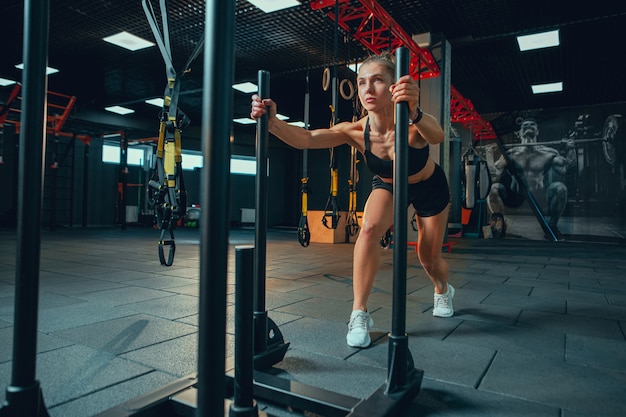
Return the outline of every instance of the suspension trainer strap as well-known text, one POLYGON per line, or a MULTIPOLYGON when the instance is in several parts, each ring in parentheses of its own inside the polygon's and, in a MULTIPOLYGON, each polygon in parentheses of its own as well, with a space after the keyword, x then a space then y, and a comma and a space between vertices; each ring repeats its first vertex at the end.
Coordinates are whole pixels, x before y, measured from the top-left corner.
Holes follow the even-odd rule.
POLYGON ((181 132, 191 123, 187 116, 178 106, 182 77, 189 72, 191 63, 198 55, 204 43, 204 35, 196 46, 179 77, 173 65, 166 5, 164 0, 159 0, 162 30, 157 23, 156 13, 149 0, 142 0, 142 6, 165 64, 167 82, 163 97, 163 105, 159 123, 159 135, 157 145, 154 172, 148 184, 153 189, 154 195, 150 202, 155 207, 157 226, 161 231, 158 249, 160 263, 165 266, 172 266, 175 252, 174 230, 186 214, 187 196, 183 178, 181 132), (165 256, 164 246, 169 246, 169 255, 165 256))
POLYGON ((330 175, 331 179, 330 184, 330 191, 325 208, 324 215, 322 218, 322 222, 325 227, 329 229, 336 229, 338 226, 340 215, 337 201, 338 187, 338 169, 335 154, 335 148, 330 148, 330 175), (331 218, 331 225, 328 224, 328 218, 331 218))
POLYGON ((358 221, 357 208, 357 190, 356 186, 358 182, 358 175, 357 166, 358 162, 356 148, 352 147, 351 150, 351 160, 350 177, 348 180, 349 204, 346 222, 346 230, 347 236, 351 237, 356 236, 360 228, 358 221))
MULTIPOLYGON (((301 197, 301 215, 298 227, 298 240, 301 246, 308 247, 310 242, 310 233, 307 214, 308 212, 308 195, 310 191, 308 184, 308 154, 307 149, 303 149, 303 171, 301 181, 301 187, 300 191, 301 197)), ((309 86, 309 76, 307 72, 306 81, 306 86, 304 108, 304 117, 305 129, 310 129, 309 120, 310 101, 309 86)))
MULTIPOLYGON (((338 185, 338 167, 334 148, 330 148, 330 193, 325 208, 324 216, 322 218, 323 225, 327 228, 337 229, 340 215, 337 201, 338 185), (329 227, 327 218, 331 218, 331 227, 329 227)), ((334 37, 333 46, 334 50, 333 57, 333 64, 332 87, 331 91, 332 97, 332 103, 330 106, 332 118, 331 119, 331 127, 338 123, 338 117, 337 113, 338 109, 338 55, 339 27, 336 19, 334 27, 334 37)), ((336 0, 335 5, 335 10, 337 16, 338 14, 338 1, 336 0)))
MULTIPOLYGON (((345 240, 348 241, 350 237, 356 236, 360 228, 358 221, 357 206, 357 186, 359 179, 357 165, 359 161, 356 148, 352 147, 351 149, 350 162, 350 177, 348 180, 349 202, 348 212, 346 222, 346 236, 349 237, 345 240)), ((358 118, 356 107, 356 99, 352 98, 353 112, 352 122, 356 122, 358 118)))

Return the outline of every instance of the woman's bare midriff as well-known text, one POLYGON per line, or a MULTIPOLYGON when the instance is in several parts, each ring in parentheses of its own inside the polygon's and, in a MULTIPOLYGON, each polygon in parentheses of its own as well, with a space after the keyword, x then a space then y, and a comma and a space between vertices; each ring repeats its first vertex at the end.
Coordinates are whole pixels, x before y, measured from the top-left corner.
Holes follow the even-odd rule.
MULTIPOLYGON (((420 171, 408 177, 408 184, 414 184, 423 181, 429 178, 433 174, 435 166, 433 159, 428 159, 425 167, 420 171)), ((393 178, 385 178, 379 177, 383 182, 393 184, 393 178)))

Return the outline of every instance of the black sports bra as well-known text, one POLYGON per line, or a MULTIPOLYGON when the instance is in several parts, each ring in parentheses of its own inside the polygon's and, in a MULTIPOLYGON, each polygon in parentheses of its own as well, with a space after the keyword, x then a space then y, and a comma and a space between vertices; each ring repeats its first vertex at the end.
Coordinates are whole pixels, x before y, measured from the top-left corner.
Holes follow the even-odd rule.
MULTIPOLYGON (((393 178, 393 164, 391 160, 382 159, 374 154, 370 151, 369 118, 366 121, 364 133, 365 152, 363 153, 365 164, 371 172, 383 178, 393 178)), ((424 148, 414 148, 410 146, 408 148, 408 175, 410 176, 417 173, 423 169, 428 161, 429 153, 429 146, 425 146, 424 148)))

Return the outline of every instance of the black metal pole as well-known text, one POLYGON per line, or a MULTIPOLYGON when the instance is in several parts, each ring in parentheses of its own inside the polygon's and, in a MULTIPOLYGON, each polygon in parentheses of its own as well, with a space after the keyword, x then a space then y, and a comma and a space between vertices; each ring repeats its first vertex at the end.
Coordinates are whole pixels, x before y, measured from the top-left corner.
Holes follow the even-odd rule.
POLYGON ((202 209, 201 216, 199 327, 198 348, 198 407, 195 415, 199 417, 224 415, 225 377, 226 290, 228 247, 229 204, 230 168, 230 140, 232 116, 232 87, 234 75, 234 51, 235 1, 206 0, 203 84, 203 118, 201 135, 204 164, 201 180, 202 209))
MULTIPOLYGON (((408 199, 407 195, 408 183, 408 141, 409 115, 408 102, 396 103, 394 179, 393 185, 394 203, 394 241, 393 262, 392 329, 389 339, 388 393, 392 393, 405 386, 407 381, 408 345, 408 338, 406 334, 406 278, 407 256, 407 213, 408 199)), ((403 47, 396 49, 396 79, 409 73, 409 50, 403 47)))
POLYGON ((126 137, 122 136, 120 139, 120 168, 118 190, 119 195, 118 202, 118 220, 122 230, 126 230, 127 226, 126 211, 127 202, 128 166, 128 143, 126 137))
POLYGON ((88 143, 84 145, 83 154, 83 177, 82 175, 83 184, 82 191, 83 189, 82 198, 82 227, 86 229, 88 222, 87 218, 88 216, 88 199, 89 185, 88 181, 89 169, 89 152, 90 144, 88 143))
MULTIPOLYGON (((254 292, 254 353, 261 353, 267 350, 268 321, 265 300, 266 261, 267 197, 267 150, 269 134, 268 129, 269 116, 266 114, 257 120, 256 147, 257 164, 255 186, 256 193, 255 226, 254 283, 255 287, 254 292)), ((263 98, 269 98, 270 72, 263 70, 258 70, 258 95, 263 98)))
POLYGON ((254 389, 253 374, 254 368, 253 311, 253 305, 254 247, 250 246, 240 246, 235 249, 236 264, 235 323, 235 359, 234 394, 229 413, 229 417, 253 417, 258 416, 258 408, 254 400, 254 389))
POLYGON ((461 171, 462 157, 461 153, 462 141, 460 137, 455 137, 450 139, 450 179, 451 201, 449 219, 449 228, 456 230, 462 230, 462 203, 461 176, 461 171))
MULTIPOLYGON (((257 120, 257 127, 256 150, 257 163, 255 187, 256 200, 255 219, 254 289, 253 299, 254 333, 254 363, 255 369, 265 369, 281 361, 289 346, 284 340, 279 328, 268 316, 265 300, 266 286, 266 252, 267 230, 267 190, 268 160, 267 153, 269 134, 268 126, 270 118, 267 114, 257 120)), ((258 70, 258 85, 259 95, 263 98, 269 98, 269 92, 270 72, 263 70, 258 70)))
POLYGON ((49 1, 24 0, 24 35, 23 55, 24 59, 22 108, 19 153, 17 229, 15 310, 12 370, 11 384, 6 388, 6 404, 9 416, 47 416, 39 381, 35 379, 36 369, 39 281, 43 168, 46 142, 45 138, 47 81, 46 71, 49 28, 49 1))
MULTIPOLYGON (((56 231, 57 220, 58 198, 58 154, 59 140, 58 135, 55 135, 52 141, 52 150, 51 157, 52 163, 50 167, 50 173, 48 177, 49 182, 48 186, 49 194, 49 229, 52 231, 56 231)), ((45 177, 45 167, 44 169, 44 179, 45 177)), ((45 152, 43 155, 45 161, 45 152)))

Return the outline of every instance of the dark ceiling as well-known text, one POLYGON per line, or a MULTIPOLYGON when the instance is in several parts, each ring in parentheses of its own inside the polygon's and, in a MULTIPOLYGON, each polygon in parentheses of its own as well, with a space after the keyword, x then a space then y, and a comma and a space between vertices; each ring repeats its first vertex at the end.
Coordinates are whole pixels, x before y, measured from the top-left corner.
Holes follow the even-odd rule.
MULTIPOLYGON (((448 40, 452 48, 451 83, 466 98, 472 101, 477 112, 488 120, 495 120, 500 113, 519 110, 557 108, 624 102, 626 98, 626 66, 623 54, 626 37, 626 4, 623 0, 583 2, 524 0, 379 0, 379 5, 409 34, 430 33, 448 40), (515 36, 560 28, 561 46, 520 53, 515 36), (530 84, 563 81, 564 92, 532 96, 530 84)), ((105 42, 101 38, 123 31, 154 40, 140 0, 53 0, 50 13, 49 65, 61 71, 49 77, 49 90, 78 97, 74 112, 101 111, 103 107, 117 104, 135 108, 138 112, 121 120, 158 114, 158 110, 143 103, 144 99, 163 95, 166 80, 164 62, 157 47, 132 52, 105 42)), ((295 118, 302 118, 304 82, 307 71, 311 74, 312 96, 312 126, 329 120, 328 99, 321 90, 321 71, 335 62, 335 23, 319 10, 311 10, 310 1, 302 0, 301 6, 266 14, 244 0, 236 0, 235 82, 256 81, 258 69, 265 69, 271 72, 271 94, 279 103, 279 110, 295 118)), ((203 35, 205 3, 200 0, 167 0, 174 65, 180 71, 203 35)), ((3 42, 0 77, 19 80, 22 73, 13 67, 22 61, 23 1, 10 0, 2 6, 3 42)), ((203 56, 198 56, 182 86, 180 107, 200 125, 202 66, 203 56)), ((367 56, 370 52, 344 30, 339 30, 336 60, 342 63, 367 56)), ((249 109, 249 95, 235 92, 234 117, 246 117, 249 109)), ((0 95, 2 99, 9 88, 1 88, 0 95)), ((158 0, 151 1, 158 13, 158 0)))

